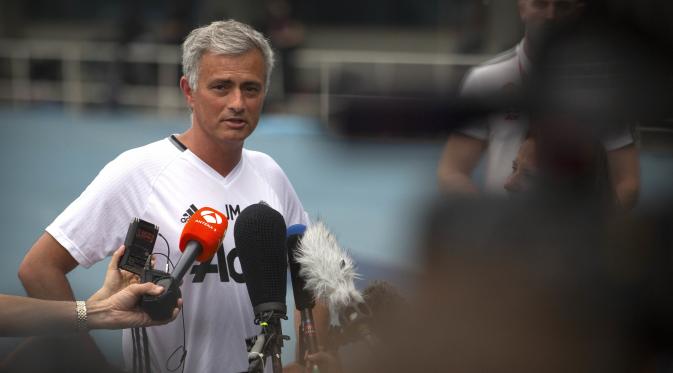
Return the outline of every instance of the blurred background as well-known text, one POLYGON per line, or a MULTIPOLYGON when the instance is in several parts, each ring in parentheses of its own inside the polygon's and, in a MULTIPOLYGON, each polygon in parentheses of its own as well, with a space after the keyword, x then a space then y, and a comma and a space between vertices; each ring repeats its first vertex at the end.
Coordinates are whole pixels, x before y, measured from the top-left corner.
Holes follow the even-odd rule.
MULTIPOLYGON (((189 114, 177 84, 181 74, 179 45, 190 30, 215 20, 231 18, 251 24, 270 38, 279 56, 261 122, 246 147, 268 153, 284 168, 311 218, 324 220, 358 264, 361 287, 374 279, 386 279, 403 290, 411 287, 408 275, 422 269, 417 249, 425 209, 438 194, 436 169, 447 134, 461 122, 427 126, 412 121, 401 127, 342 120, 350 108, 371 98, 389 100, 384 106, 394 112, 390 103, 417 98, 447 100, 456 95, 467 70, 518 44, 524 34, 515 0, 370 0, 366 1, 252 0, 134 0, 0 0, 0 127, 3 131, 0 165, 3 182, 0 204, 5 207, 0 231, 5 239, 0 275, 0 293, 26 295, 15 273, 24 255, 46 226, 82 191, 106 163, 122 152, 188 129, 189 114)), ((640 201, 635 211, 652 211, 673 195, 673 122, 668 115, 653 115, 636 122, 634 131, 640 151, 641 179, 640 201)), ((670 5, 663 1, 598 1, 616 24, 626 24, 668 53, 656 40, 673 40, 670 5)), ((107 261, 86 270, 78 268, 68 276, 78 298, 86 298, 101 286, 107 261)), ((92 333, 111 362, 121 364, 121 331, 98 331, 92 333)), ((0 342, 0 360, 15 348, 19 339, 2 338, 0 342)), ((283 351, 285 361, 293 361, 294 343, 288 343, 283 351)), ((670 91, 658 91, 664 103, 670 103, 670 91)), ((474 179, 481 180, 482 167, 476 168, 474 179)), ((292 328, 287 323, 282 330, 293 336, 292 328)))

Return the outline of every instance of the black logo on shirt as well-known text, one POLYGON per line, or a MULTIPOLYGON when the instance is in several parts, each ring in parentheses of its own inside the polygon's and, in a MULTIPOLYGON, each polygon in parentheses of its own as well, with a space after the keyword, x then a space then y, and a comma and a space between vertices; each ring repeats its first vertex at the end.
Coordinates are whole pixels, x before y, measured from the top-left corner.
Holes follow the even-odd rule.
MULTIPOLYGON (((225 211, 223 211, 229 221, 235 220, 236 216, 240 214, 241 210, 240 205, 235 205, 226 204, 225 207, 225 211)), ((187 210, 183 214, 180 220, 181 223, 186 223, 189 218, 199 209, 192 203, 187 210)))
POLYGON ((212 259, 210 263, 203 263, 192 266, 190 273, 194 275, 192 282, 195 283, 200 283, 204 281, 206 275, 210 273, 218 273, 221 282, 229 282, 230 278, 235 282, 240 283, 244 283, 245 281, 242 271, 238 272, 235 267, 235 262, 238 257, 238 251, 235 247, 226 255, 221 244, 217 251, 215 264, 212 259))

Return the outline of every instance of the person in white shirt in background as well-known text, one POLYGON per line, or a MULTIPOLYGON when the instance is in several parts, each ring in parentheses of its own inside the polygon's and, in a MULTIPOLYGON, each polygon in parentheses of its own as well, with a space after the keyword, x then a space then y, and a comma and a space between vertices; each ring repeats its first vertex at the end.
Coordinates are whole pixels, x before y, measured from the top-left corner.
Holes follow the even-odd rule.
MULTIPOLYGON (((502 113, 492 114, 477 123, 472 123, 451 134, 445 146, 438 165, 438 178, 441 190, 451 193, 480 193, 479 189, 470 176, 485 155, 485 180, 482 192, 499 195, 507 193, 503 187, 511 170, 511 165, 529 129, 528 118, 516 109, 502 113)), ((519 93, 527 73, 535 62, 534 52, 548 26, 577 20, 582 14, 586 5, 583 0, 519 0, 518 5, 520 17, 525 26, 525 37, 515 48, 471 70, 465 79, 461 91, 461 96, 471 98, 488 97, 494 94, 515 95, 519 93)), ((619 207, 623 210, 631 210, 637 202, 640 185, 639 154, 630 130, 625 128, 600 139, 606 150, 611 185, 619 207)))

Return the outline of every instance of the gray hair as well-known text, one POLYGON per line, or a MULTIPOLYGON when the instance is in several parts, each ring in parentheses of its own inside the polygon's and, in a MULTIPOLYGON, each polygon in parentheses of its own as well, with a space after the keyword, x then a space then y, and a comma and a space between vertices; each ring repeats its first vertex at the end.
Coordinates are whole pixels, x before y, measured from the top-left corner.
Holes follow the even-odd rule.
POLYGON ((197 87, 200 60, 203 54, 207 52, 224 55, 239 55, 256 48, 262 53, 265 64, 265 90, 268 90, 271 74, 274 64, 274 54, 268 41, 263 34, 240 22, 231 19, 224 21, 217 21, 210 24, 193 30, 187 37, 182 46, 182 65, 183 75, 187 78, 189 85, 194 91, 197 87))

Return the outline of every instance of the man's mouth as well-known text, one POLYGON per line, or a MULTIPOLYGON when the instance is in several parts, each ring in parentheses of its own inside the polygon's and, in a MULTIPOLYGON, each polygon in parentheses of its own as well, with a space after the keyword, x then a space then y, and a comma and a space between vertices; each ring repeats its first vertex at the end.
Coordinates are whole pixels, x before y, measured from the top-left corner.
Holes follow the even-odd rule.
POLYGON ((242 126, 246 124, 247 122, 247 121, 241 118, 228 118, 223 121, 231 125, 238 126, 242 126))

